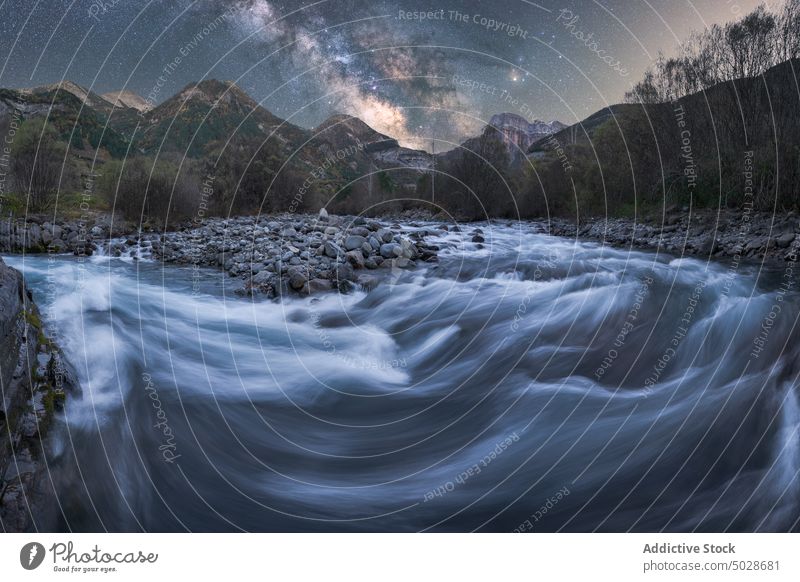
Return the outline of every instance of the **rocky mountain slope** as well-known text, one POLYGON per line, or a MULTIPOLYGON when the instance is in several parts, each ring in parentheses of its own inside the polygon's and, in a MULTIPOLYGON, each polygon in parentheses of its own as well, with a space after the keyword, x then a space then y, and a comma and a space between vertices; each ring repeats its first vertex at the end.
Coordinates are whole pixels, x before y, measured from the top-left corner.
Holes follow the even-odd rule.
POLYGON ((530 148, 535 144, 545 141, 552 135, 564 130, 567 126, 559 121, 545 122, 538 120, 531 122, 519 115, 512 113, 501 113, 493 116, 483 130, 480 135, 465 140, 460 147, 440 154, 436 157, 444 162, 453 160, 464 150, 479 151, 479 141, 486 132, 497 131, 501 136, 508 152, 511 165, 519 167, 526 159, 530 148))
POLYGON ((151 104, 141 96, 129 90, 121 90, 102 94, 101 97, 113 105, 114 107, 135 109, 141 113, 148 111, 152 108, 151 104))

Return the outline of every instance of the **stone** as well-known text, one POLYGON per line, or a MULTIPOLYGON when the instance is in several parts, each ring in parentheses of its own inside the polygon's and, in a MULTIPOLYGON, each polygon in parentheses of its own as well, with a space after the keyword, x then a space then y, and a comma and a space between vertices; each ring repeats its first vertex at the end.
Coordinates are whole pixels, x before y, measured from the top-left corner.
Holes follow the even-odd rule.
POLYGON ((336 265, 331 277, 335 282, 339 282, 352 280, 354 276, 353 267, 348 263, 342 263, 336 265))
POLYGON ((263 286, 272 285, 274 281, 274 274, 267 270, 262 270, 253 276, 251 280, 252 284, 256 286, 263 286))
POLYGON ((345 238, 344 246, 347 251, 353 251, 361 248, 363 244, 367 242, 363 236, 352 235, 345 238))
POLYGON ((332 285, 331 281, 325 279, 315 278, 309 281, 307 285, 307 294, 318 294, 328 292, 332 290, 332 285))
POLYGON ((402 256, 402 250, 401 246, 395 243, 389 243, 383 244, 380 248, 380 252, 381 256, 387 259, 390 259, 402 256))
POLYGON ((353 250, 346 253, 345 255, 348 261, 354 268, 359 269, 364 268, 365 264, 364 260, 364 256, 360 250, 353 250))
POLYGON ((343 253, 342 249, 337 245, 331 241, 326 241, 324 244, 324 251, 325 255, 331 258, 336 258, 342 255, 343 253))
POLYGON ((410 241, 406 239, 402 239, 400 244, 401 246, 401 256, 407 259, 412 259, 419 255, 416 248, 410 241))
POLYGON ((394 235, 392 231, 388 229, 380 229, 376 234, 379 239, 384 243, 389 243, 393 241, 394 235))
POLYGON ((776 245, 780 248, 785 248, 789 247, 796 237, 795 233, 790 232, 779 235, 776 239, 776 245))
POLYGON ((350 229, 350 235, 361 236, 365 238, 369 237, 371 233, 369 229, 365 227, 361 226, 357 226, 350 229))
POLYGON ((366 291, 370 291, 376 288, 379 283, 379 278, 373 275, 363 274, 359 275, 356 281, 361 288, 366 291))
POLYGON ((308 281, 305 270, 301 268, 293 268, 288 271, 289 279, 289 283, 290 287, 296 291, 301 291, 308 281))
POLYGON ((759 238, 755 238, 747 243, 744 248, 745 252, 750 251, 756 251, 764 248, 766 243, 766 239, 758 237, 759 238))
POLYGON ((329 219, 329 215, 326 209, 325 208, 321 208, 318 217, 321 222, 322 221, 327 222, 329 219))

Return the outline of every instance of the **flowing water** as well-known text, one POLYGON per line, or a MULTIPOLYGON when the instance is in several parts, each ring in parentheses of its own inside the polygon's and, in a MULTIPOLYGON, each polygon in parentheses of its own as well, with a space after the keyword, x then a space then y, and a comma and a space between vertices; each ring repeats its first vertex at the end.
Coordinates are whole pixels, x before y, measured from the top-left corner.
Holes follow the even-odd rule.
POLYGON ((23 271, 47 322, 82 382, 83 396, 69 401, 61 454, 76 467, 59 494, 64 530, 159 531, 431 530, 644 531, 797 530, 800 513, 800 421, 797 317, 800 311, 793 268, 729 265, 605 247, 538 234, 536 225, 484 226, 484 248, 455 233, 442 234, 440 264, 389 273, 374 291, 272 302, 239 297, 232 292, 239 283, 216 271, 100 257, 80 261, 72 257, 12 256, 6 261, 23 271))

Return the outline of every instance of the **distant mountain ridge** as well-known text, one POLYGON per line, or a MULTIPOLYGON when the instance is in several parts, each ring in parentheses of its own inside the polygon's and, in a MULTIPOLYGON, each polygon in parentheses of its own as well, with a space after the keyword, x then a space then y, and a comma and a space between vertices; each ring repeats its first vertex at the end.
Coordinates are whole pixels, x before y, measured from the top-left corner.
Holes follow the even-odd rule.
MULTIPOLYGON (((70 81, 16 90, 0 89, 0 120, 21 102, 24 117, 47 115, 65 138, 71 136, 72 144, 82 150, 104 150, 98 159, 132 154, 151 155, 177 154, 195 158, 210 156, 228 144, 232 137, 259 140, 276 140, 295 167, 308 172, 339 151, 348 150, 346 171, 365 173, 391 169, 395 179, 406 185, 413 185, 421 173, 431 171, 439 157, 444 160, 456 155, 462 147, 469 148, 474 138, 467 139, 460 148, 436 154, 401 146, 396 138, 380 133, 355 116, 334 114, 312 130, 300 127, 272 114, 233 82, 210 79, 188 84, 176 94, 155 106, 130 90, 111 91, 101 95, 70 81)), ((512 159, 519 159, 536 140, 565 128, 560 122, 530 121, 513 113, 501 113, 492 117, 487 127, 493 127, 502 133, 512 159)))

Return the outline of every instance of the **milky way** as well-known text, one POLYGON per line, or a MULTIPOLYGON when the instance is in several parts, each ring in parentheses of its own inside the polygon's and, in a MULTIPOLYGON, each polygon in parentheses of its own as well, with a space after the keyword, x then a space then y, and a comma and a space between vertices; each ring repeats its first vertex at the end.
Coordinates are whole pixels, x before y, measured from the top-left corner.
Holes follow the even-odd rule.
POLYGON ((25 87, 69 79, 101 93, 126 88, 147 97, 160 76, 165 77, 156 99, 161 101, 191 82, 209 77, 234 81, 272 112, 304 127, 315 127, 333 113, 355 114, 380 131, 399 138, 405 145, 444 150, 473 134, 495 113, 506 111, 532 118, 572 123, 621 98, 661 50, 668 52, 695 27, 734 19, 756 6, 756 0, 653 1, 648 3, 629 0, 556 2, 519 0, 465 1, 411 1, 325 0, 314 2, 260 0, 147 2, 142 0, 77 0, 73 2, 16 0, 0 2, 0 87, 25 87))

